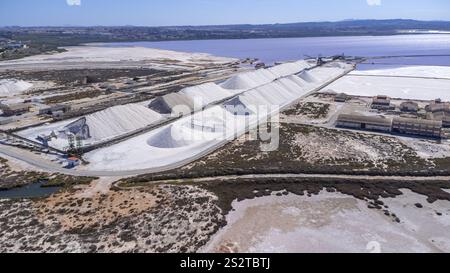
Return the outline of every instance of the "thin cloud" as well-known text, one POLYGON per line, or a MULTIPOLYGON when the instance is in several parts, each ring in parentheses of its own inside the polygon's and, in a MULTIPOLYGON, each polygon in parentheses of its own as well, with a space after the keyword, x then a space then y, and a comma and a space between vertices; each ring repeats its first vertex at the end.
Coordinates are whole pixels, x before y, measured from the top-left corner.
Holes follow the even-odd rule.
POLYGON ((66 0, 67 4, 67 5, 72 6, 81 6, 81 0, 66 0))
POLYGON ((382 0, 366 0, 368 5, 371 6, 380 6, 382 4, 381 1, 382 0))

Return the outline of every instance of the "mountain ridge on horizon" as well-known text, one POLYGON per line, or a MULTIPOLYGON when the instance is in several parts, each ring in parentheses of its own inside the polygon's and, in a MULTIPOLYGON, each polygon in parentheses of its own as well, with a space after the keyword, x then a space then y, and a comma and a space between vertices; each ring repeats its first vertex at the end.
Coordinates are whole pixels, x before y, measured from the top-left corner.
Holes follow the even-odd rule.
POLYGON ((149 28, 192 28, 215 27, 238 27, 242 26, 253 27, 282 26, 296 26, 319 25, 342 25, 340 26, 359 24, 387 24, 385 23, 396 24, 400 23, 409 24, 450 24, 450 21, 442 20, 428 20, 406 19, 401 18, 389 19, 349 19, 334 21, 310 21, 300 22, 278 23, 252 24, 228 24, 206 25, 208 24, 200 25, 166 25, 156 26, 134 25, 42 25, 28 26, 16 25, 0 26, 0 28, 78 28, 101 27, 107 28, 124 27, 149 28))

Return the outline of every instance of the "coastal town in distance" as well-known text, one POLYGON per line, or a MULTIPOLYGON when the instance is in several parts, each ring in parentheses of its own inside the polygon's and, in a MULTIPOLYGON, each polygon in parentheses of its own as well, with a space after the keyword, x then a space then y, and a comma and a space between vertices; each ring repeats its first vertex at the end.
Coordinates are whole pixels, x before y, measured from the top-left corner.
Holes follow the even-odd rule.
MULTIPOLYGON (((450 2, 438 0, 422 1, 350 0, 352 8, 332 0, 300 1, 278 0, 276 4, 253 0, 241 1, 160 0, 150 1, 117 1, 106 7, 103 0, 60 0, 56 1, 2 0, 0 4, 0 253, 155 253, 192 254, 351 253, 450 253, 450 15, 440 11, 450 9, 450 2), (106 8, 109 15, 91 16, 106 8), (255 9, 251 14, 243 12, 250 5, 255 9), (18 9, 26 9, 20 17, 18 9)), ((181 261, 180 268, 199 267, 211 270, 220 266, 238 267, 241 261, 190 260, 181 261)), ((256 260, 242 260, 242 265, 267 269, 277 264, 266 256, 256 260)))

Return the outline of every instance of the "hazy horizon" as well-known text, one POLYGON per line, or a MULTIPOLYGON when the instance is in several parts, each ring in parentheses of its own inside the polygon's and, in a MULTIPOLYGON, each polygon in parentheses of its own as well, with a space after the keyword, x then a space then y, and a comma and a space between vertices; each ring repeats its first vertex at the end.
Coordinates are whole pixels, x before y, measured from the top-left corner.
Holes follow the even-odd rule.
POLYGON ((1 0, 0 5, 0 26, 21 26, 25 27, 40 26, 56 27, 73 26, 146 26, 150 27, 165 26, 184 26, 231 25, 250 24, 254 25, 267 24, 276 24, 312 22, 334 22, 348 20, 370 20, 407 19, 425 21, 450 21, 450 2, 443 0, 432 0, 428 1, 414 0, 399 0, 395 1, 377 0, 317 0, 313 1, 301 0, 191 0, 187 1, 173 0, 155 0, 151 1, 139 0, 122 1, 118 0, 1 0))
POLYGON ((31 26, 17 25, 0 25, 0 27, 6 27, 4 28, 13 27, 21 27, 25 28, 30 27, 30 28, 34 27, 38 28, 53 27, 57 28, 60 27, 78 27, 82 28, 87 27, 196 27, 219 26, 247 25, 269 25, 284 24, 321 23, 336 23, 350 21, 380 21, 403 20, 407 21, 428 22, 450 22, 450 20, 420 20, 408 18, 393 18, 389 19, 347 19, 331 21, 301 21, 295 22, 275 23, 253 24, 249 23, 247 24, 213 24, 191 25, 156 25, 152 26, 144 25, 129 25, 131 24, 125 25, 72 25, 68 24, 64 25, 35 25, 31 26))

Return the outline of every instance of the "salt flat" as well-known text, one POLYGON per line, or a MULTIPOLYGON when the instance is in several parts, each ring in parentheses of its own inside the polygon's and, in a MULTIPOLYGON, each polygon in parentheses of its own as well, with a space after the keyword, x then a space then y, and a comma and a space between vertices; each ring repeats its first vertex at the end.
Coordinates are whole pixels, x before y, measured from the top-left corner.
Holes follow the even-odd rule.
POLYGON ((65 47, 65 52, 53 54, 44 54, 27 57, 22 59, 0 62, 0 69, 12 69, 17 68, 26 69, 50 67, 55 68, 59 67, 63 68, 83 66, 90 67, 94 64, 98 65, 103 64, 108 68, 121 67, 136 65, 145 65, 154 62, 160 62, 184 65, 185 64, 222 64, 237 61, 237 59, 212 56, 212 55, 201 53, 189 53, 139 47, 112 47, 90 46, 75 46, 73 47, 65 47))
POLYGON ((403 195, 396 198, 383 200, 389 205, 391 211, 401 219, 401 223, 394 222, 391 217, 386 216, 382 211, 369 209, 366 202, 340 193, 332 193, 322 192, 318 195, 310 197, 305 196, 289 195, 281 197, 273 196, 265 197, 233 203, 234 210, 227 216, 228 225, 216 234, 202 251, 207 252, 233 252, 268 253, 272 252, 285 253, 299 252, 316 253, 328 253, 367 252, 378 251, 387 253, 404 252, 448 252, 450 236, 447 232, 450 218, 450 202, 438 202, 433 205, 426 204, 425 197, 405 190, 403 195), (420 201, 424 205, 424 209, 418 209, 414 204, 420 201), (436 211, 443 212, 443 216, 437 216, 436 211))
POLYGON ((450 100, 450 79, 449 77, 450 67, 408 67, 406 68, 401 68, 381 70, 357 71, 342 78, 329 86, 326 91, 333 91, 339 93, 345 93, 349 95, 360 96, 367 96, 386 95, 393 98, 404 99, 427 100, 432 100, 439 98, 446 101, 450 100))
POLYGON ((355 71, 350 73, 349 75, 365 75, 392 76, 415 77, 441 78, 450 79, 450 67, 444 66, 409 66, 405 67, 386 69, 381 69, 361 71, 355 71))

